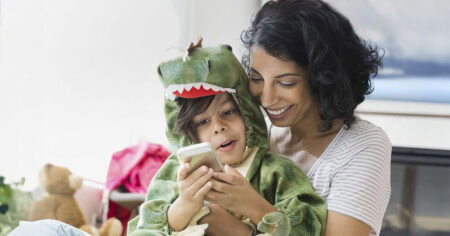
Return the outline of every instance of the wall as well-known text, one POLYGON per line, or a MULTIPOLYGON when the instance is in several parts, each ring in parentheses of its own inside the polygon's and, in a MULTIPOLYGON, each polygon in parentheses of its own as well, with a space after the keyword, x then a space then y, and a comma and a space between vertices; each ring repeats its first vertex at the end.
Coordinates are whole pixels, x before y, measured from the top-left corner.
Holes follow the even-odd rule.
POLYGON ((357 107, 357 114, 363 118, 368 120, 382 127, 392 142, 393 146, 423 148, 433 149, 450 150, 450 104, 427 103, 417 102, 394 101, 382 100, 367 100, 357 107))
POLYGON ((185 43, 202 35, 206 45, 228 43, 238 49, 240 31, 245 28, 258 0, 239 5, 237 1, 180 1, 154 0, 150 1, 86 0, 73 1, 65 0, 1 0, 0 50, 0 145, 1 155, 0 174, 12 181, 24 176, 30 188, 37 186, 37 170, 46 162, 67 166, 81 176, 101 182, 105 180, 108 162, 113 152, 141 141, 149 141, 167 145, 164 132, 163 101, 163 92, 155 73, 158 62, 167 55, 167 48, 184 48, 185 43), (196 25, 185 31, 180 29, 188 29, 187 24, 196 25))

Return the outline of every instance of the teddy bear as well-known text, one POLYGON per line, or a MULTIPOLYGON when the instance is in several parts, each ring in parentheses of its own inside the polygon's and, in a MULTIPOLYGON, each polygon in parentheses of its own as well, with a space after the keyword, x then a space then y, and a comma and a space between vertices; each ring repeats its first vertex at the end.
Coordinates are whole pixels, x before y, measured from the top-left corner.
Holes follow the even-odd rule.
POLYGON ((77 176, 73 175, 71 171, 65 167, 55 166, 51 164, 46 164, 41 170, 39 176, 40 181, 45 190, 47 191, 48 195, 34 204, 29 214, 29 220, 32 221, 44 219, 52 219, 61 221, 78 228, 94 236, 120 236, 122 233, 122 224, 117 218, 109 218, 100 228, 87 224, 84 216, 79 206, 74 197, 76 190, 81 187, 82 182, 82 178, 77 176))

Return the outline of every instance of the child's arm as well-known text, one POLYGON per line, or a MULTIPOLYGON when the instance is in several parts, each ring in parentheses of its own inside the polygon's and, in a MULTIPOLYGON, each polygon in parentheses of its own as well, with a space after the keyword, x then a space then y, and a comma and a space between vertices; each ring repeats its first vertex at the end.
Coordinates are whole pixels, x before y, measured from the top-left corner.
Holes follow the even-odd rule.
POLYGON ((179 197, 175 201, 169 208, 168 213, 168 222, 173 231, 180 231, 184 229, 196 213, 203 207, 204 197, 211 187, 211 183, 209 181, 213 174, 213 170, 204 166, 196 170, 188 175, 189 164, 185 163, 180 169, 178 173, 178 185, 180 193, 179 197))
MULTIPOLYGON (((177 200, 180 194, 177 180, 180 167, 180 163, 177 158, 173 153, 166 161, 153 178, 148 189, 146 200, 139 208, 139 216, 136 217, 128 222, 127 235, 169 235, 173 229, 169 225, 169 221, 171 225, 173 220, 169 220, 169 208, 172 208, 171 213, 175 213, 175 219, 177 214, 177 209, 181 210, 186 207, 183 203, 181 207, 173 206, 173 204, 178 204, 177 200)), ((193 179, 196 172, 194 170, 189 176, 193 179)), ((188 223, 192 216, 191 216, 186 219, 188 223)), ((195 170, 200 172, 202 168, 195 170)), ((200 208, 203 204, 203 200, 202 199, 200 208)), ((183 214, 181 211, 181 218, 183 214)), ((190 209, 194 208, 188 207, 190 209)))
POLYGON ((179 189, 177 180, 177 176, 180 165, 176 155, 172 154, 165 162, 152 179, 147 193, 146 200, 139 208, 139 215, 128 222, 127 235, 169 235, 172 230, 169 225, 168 212, 169 208, 175 203, 179 196, 179 189))
POLYGON ((139 210, 139 215, 128 222, 127 235, 142 235, 149 234, 152 232, 157 233, 169 235, 171 231, 167 219, 167 211, 170 206, 177 198, 179 193, 177 183, 177 171, 180 165, 176 155, 172 154, 161 167, 152 179, 148 189, 145 202, 140 205, 139 210))

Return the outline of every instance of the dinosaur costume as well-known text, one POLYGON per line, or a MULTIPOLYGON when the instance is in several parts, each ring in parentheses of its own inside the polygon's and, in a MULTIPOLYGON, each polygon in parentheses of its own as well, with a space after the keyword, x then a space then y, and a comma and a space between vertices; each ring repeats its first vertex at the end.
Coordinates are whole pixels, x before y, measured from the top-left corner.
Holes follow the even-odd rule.
MULTIPOLYGON (((255 99, 248 90, 248 77, 239 62, 233 54, 229 46, 221 46, 213 48, 201 48, 201 44, 191 45, 184 57, 180 57, 161 63, 158 69, 160 79, 166 90, 165 108, 167 124, 167 136, 170 142, 176 147, 182 147, 192 144, 188 138, 175 131, 175 123, 179 108, 178 104, 172 100, 177 96, 189 98, 211 95, 223 92, 229 92, 237 103, 246 128, 246 142, 247 146, 246 159, 242 164, 246 178, 258 193, 280 211, 266 214, 257 226, 258 233, 262 233, 266 235, 324 235, 326 212, 326 204, 315 192, 306 175, 290 160, 278 154, 268 152, 268 141, 265 121, 255 99)), ((150 183, 146 200, 140 207, 139 215, 128 223, 128 235, 169 235, 173 233, 168 225, 167 212, 170 206, 177 198, 179 194, 177 183, 177 171, 180 164, 174 152, 166 161, 150 183)))

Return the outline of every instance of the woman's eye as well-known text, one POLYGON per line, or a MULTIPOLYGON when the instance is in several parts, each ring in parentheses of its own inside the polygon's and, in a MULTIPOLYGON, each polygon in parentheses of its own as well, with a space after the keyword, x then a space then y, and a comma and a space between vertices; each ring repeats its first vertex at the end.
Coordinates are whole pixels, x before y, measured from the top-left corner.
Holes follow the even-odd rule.
POLYGON ((279 84, 286 87, 291 87, 297 84, 295 83, 297 82, 284 82, 280 81, 279 84))
POLYGON ((250 79, 251 81, 256 83, 264 81, 263 80, 263 79, 259 77, 251 76, 250 79))

